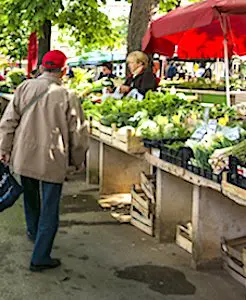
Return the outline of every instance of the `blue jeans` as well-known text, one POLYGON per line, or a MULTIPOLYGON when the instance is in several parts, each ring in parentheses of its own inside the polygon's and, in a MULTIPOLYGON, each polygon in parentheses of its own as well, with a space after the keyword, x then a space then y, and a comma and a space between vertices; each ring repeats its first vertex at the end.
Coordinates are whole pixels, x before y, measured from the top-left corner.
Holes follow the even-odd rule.
POLYGON ((62 188, 62 184, 39 181, 35 179, 21 176, 21 181, 24 188, 24 204, 26 221, 28 234, 35 242, 31 263, 38 265, 49 264, 51 260, 50 256, 54 240, 59 224, 59 206, 62 188), (40 184, 41 182, 42 198, 42 203, 40 200, 40 184))

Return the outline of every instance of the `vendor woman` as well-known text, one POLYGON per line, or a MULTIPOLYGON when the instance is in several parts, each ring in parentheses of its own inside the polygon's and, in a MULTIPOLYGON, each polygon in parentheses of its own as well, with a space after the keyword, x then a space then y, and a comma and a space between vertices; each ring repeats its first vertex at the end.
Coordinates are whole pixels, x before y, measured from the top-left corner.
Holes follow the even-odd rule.
POLYGON ((156 90, 157 86, 157 81, 156 77, 153 73, 152 69, 149 65, 149 61, 148 56, 144 53, 140 51, 134 51, 129 54, 127 58, 127 63, 131 74, 130 75, 126 80, 124 84, 120 88, 120 92, 125 94, 125 95, 129 93, 132 89, 137 89, 140 94, 145 95, 148 90, 156 90))

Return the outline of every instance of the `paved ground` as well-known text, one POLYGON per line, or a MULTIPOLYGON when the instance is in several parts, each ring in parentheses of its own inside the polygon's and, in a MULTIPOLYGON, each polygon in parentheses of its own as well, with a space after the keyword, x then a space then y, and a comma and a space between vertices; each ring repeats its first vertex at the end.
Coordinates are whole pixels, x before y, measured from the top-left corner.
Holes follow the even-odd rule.
POLYGON ((61 214, 61 226, 55 243, 54 256, 62 258, 63 264, 61 268, 44 272, 39 274, 29 272, 28 267, 33 245, 26 240, 22 205, 21 200, 11 209, 1 214, 0 219, 0 268, 1 272, 0 289, 0 300, 88 300, 146 300, 246 300, 246 292, 244 288, 222 271, 206 272, 197 272, 189 268, 189 255, 175 245, 164 245, 129 225, 120 225, 111 218, 108 212, 101 210, 96 203, 97 193, 94 187, 86 187, 82 182, 74 182, 65 185, 61 214))

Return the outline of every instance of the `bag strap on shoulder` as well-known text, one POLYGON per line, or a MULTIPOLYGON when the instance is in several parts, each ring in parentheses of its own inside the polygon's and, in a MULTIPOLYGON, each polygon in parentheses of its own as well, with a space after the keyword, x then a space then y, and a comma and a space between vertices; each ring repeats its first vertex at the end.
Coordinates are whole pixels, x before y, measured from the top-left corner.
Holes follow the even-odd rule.
POLYGON ((32 99, 23 109, 21 113, 22 116, 32 105, 36 103, 48 93, 49 89, 49 86, 47 89, 37 96, 32 98, 32 99))

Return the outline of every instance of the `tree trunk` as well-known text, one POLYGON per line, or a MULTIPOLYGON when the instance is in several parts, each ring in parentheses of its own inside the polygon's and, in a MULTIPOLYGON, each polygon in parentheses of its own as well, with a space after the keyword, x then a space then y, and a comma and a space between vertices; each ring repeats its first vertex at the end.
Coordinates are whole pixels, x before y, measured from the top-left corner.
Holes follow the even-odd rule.
POLYGON ((132 0, 132 2, 129 20, 128 33, 128 53, 129 53, 136 50, 141 50, 142 46, 142 39, 148 27, 149 22, 154 14, 155 14, 159 7, 160 0, 132 0))
POLYGON ((40 65, 42 61, 42 59, 45 53, 48 53, 46 52, 50 51, 51 39, 51 22, 50 20, 46 20, 42 27, 42 35, 39 39, 38 52, 38 65, 40 65))

